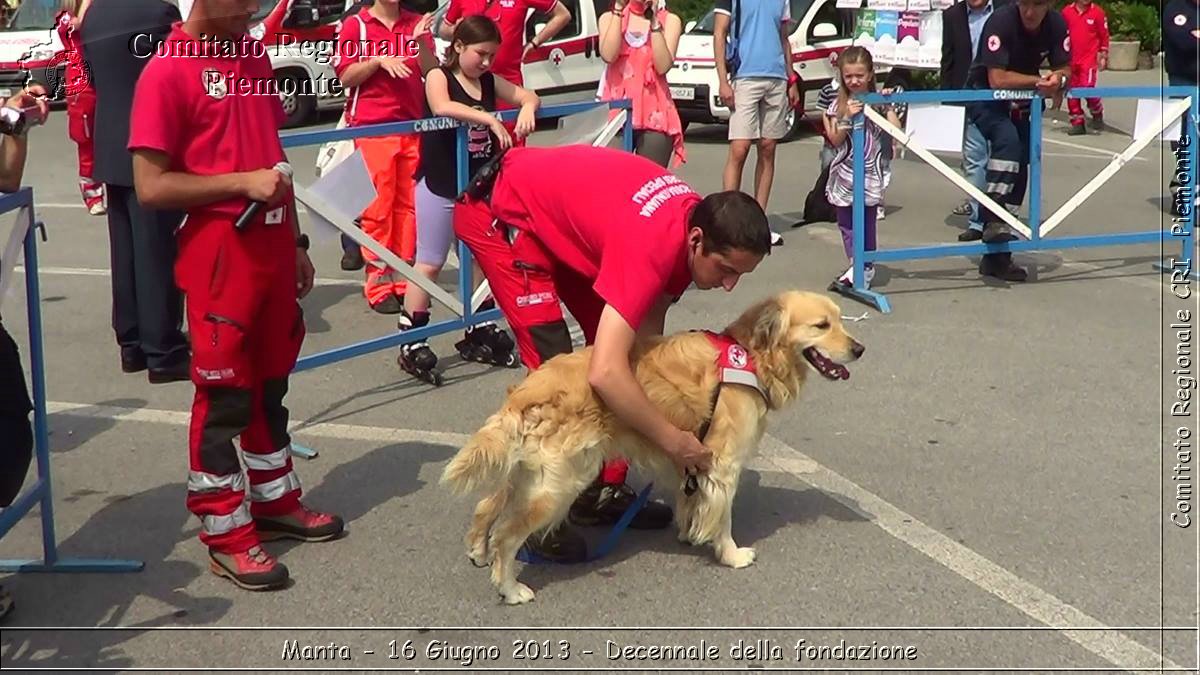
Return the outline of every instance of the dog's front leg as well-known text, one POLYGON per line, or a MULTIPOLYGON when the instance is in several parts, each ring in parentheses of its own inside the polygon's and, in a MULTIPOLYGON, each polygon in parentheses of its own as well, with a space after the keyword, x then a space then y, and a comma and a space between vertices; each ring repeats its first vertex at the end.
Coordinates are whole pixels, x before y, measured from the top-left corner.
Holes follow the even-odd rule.
POLYGON ((754 563, 756 559, 756 550, 750 547, 738 547, 732 536, 732 509, 735 490, 730 488, 716 493, 720 496, 719 518, 720 520, 718 533, 714 540, 714 546, 717 559, 721 564, 734 568, 744 568, 754 563))

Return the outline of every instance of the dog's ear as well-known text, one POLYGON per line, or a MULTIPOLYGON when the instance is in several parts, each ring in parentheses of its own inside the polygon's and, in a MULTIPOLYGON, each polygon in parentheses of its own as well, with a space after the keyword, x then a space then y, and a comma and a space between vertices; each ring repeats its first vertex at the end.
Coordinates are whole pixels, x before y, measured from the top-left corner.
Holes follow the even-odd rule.
POLYGON ((751 347, 756 350, 764 351, 772 348, 780 342, 787 329, 788 318, 783 306, 776 298, 764 302, 754 322, 751 335, 751 347))

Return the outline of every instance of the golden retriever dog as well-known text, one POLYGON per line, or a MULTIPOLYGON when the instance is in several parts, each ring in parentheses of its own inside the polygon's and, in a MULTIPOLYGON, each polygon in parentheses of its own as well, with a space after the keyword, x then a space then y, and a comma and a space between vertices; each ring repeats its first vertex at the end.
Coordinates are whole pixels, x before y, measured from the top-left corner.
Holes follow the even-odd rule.
POLYGON ((713 543, 718 562, 737 569, 754 563, 755 550, 737 546, 732 537, 732 506, 740 475, 765 431, 766 414, 797 398, 810 369, 833 381, 850 377, 844 365, 862 356, 865 348, 844 331, 839 307, 825 295, 790 290, 757 303, 741 315, 724 332, 745 349, 756 368, 760 387, 721 382, 720 349, 703 331, 638 340, 632 356, 635 374, 653 404, 678 428, 696 433, 709 424, 703 443, 713 452, 710 471, 697 477, 698 489, 688 496, 684 489, 685 476, 662 450, 615 418, 589 384, 587 374, 591 348, 553 357, 510 390, 506 401, 446 466, 440 482, 460 494, 481 490, 488 495, 479 502, 466 538, 467 554, 476 566, 492 565, 492 581, 506 604, 531 602, 535 593, 515 578, 517 551, 533 532, 547 532, 565 518, 574 499, 594 480, 606 458, 623 456, 654 477, 658 486, 675 490, 675 516, 680 540, 695 545, 713 543))

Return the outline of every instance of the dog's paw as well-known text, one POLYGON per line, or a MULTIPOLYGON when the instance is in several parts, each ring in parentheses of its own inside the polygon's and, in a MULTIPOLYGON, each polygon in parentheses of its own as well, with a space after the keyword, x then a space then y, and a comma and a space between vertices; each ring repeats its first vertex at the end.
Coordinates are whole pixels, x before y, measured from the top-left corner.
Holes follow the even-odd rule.
POLYGON ((490 566, 491 561, 485 550, 481 548, 479 549, 469 549, 467 552, 467 556, 472 565, 477 568, 485 568, 490 566))
POLYGON ((511 588, 506 591, 502 591, 501 594, 505 604, 512 605, 524 604, 533 600, 535 596, 534 592, 526 585, 517 582, 511 588))
POLYGON ((755 562, 756 558, 756 550, 750 547, 741 547, 723 555, 720 562, 724 565, 737 569, 749 566, 755 562))

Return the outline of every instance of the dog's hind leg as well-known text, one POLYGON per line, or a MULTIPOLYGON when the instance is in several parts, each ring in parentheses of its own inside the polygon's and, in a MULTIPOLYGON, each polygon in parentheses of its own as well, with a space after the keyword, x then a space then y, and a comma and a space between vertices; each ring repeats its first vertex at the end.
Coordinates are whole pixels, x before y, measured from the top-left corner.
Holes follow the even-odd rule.
POLYGON ((477 567, 486 567, 490 562, 488 543, 490 530, 500 514, 508 498, 509 488, 506 486, 481 500, 476 507, 472 523, 465 538, 468 559, 477 567))
POLYGON ((682 490, 678 490, 676 495, 675 520, 678 530, 678 538, 680 542, 689 545, 699 543, 692 540, 692 523, 698 496, 687 496, 682 490))
POLYGON ((517 581, 515 575, 516 555, 520 547, 530 535, 563 521, 570 506, 570 494, 565 499, 561 494, 539 489, 530 494, 522 490, 510 495, 507 503, 493 529, 491 538, 493 554, 492 581, 506 604, 522 604, 534 600, 534 592, 527 586, 517 581))

